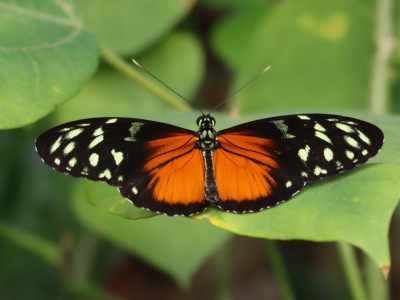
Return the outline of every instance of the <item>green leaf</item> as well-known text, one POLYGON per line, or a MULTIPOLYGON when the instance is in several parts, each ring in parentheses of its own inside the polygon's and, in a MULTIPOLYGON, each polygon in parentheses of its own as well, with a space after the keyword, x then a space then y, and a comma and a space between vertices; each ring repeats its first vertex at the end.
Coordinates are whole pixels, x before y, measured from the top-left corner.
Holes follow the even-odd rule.
POLYGON ((158 0, 124 0, 114 1, 111 5, 109 0, 80 0, 83 13, 84 22, 107 47, 122 55, 126 55, 135 54, 143 50, 171 30, 173 26, 189 13, 194 4, 194 0, 174 0, 170 1, 158 0))
POLYGON ((20 127, 35 121, 52 111, 55 106, 73 97, 93 74, 97 66, 99 51, 97 43, 93 36, 86 31, 78 19, 76 1, 36 1, 22 0, 17 2, 13 1, 0 1, 0 125, 1 129, 20 127))
MULTIPOLYGON (((60 123, 85 118, 111 116, 145 118, 163 117, 170 107, 149 91, 116 70, 105 67, 100 69, 96 75, 85 87, 79 95, 58 109, 57 114, 57 122, 60 123)), ((156 47, 138 59, 143 65, 176 90, 189 99, 194 95, 200 84, 204 73, 204 58, 200 44, 194 36, 186 33, 176 33, 171 35, 156 47)), ((133 63, 131 68, 137 68, 133 63)), ((143 72, 143 77, 148 75, 143 72)))
POLYGON ((371 21, 369 16, 371 12, 371 3, 342 0, 325 2, 314 0, 285 1, 275 7, 274 11, 265 10, 261 22, 249 23, 246 17, 226 23, 227 28, 219 30, 219 35, 213 38, 214 43, 218 39, 218 46, 213 47, 219 52, 219 56, 237 60, 229 65, 240 66, 240 72, 236 76, 234 84, 237 88, 268 65, 272 66, 270 71, 236 96, 238 107, 243 111, 256 111, 262 108, 279 109, 312 108, 313 110, 346 107, 354 109, 365 107, 368 92, 369 70, 371 21), (246 47, 240 47, 236 50, 233 46, 240 41, 235 41, 236 29, 240 27, 239 21, 246 28, 250 37, 245 40, 246 47), (229 52, 239 51, 236 55, 229 52), (239 55, 243 55, 239 60, 239 55))
MULTIPOLYGON (((94 206, 84 199, 81 185, 75 194, 73 204, 74 209, 79 219, 89 228, 123 248, 139 257, 151 265, 168 274, 178 282, 182 287, 187 288, 194 274, 207 258, 225 243, 231 237, 229 233, 212 226, 206 222, 200 222, 181 217, 172 217, 160 216, 156 218, 134 221, 125 219, 112 215, 107 212, 108 207, 98 203, 94 206)), ((103 190, 105 184, 96 183, 99 189, 103 190)))
POLYGON ((212 224, 238 234, 262 238, 286 240, 297 239, 315 241, 344 241, 360 248, 368 254, 381 269, 390 266, 388 231, 392 214, 399 200, 400 192, 397 188, 400 184, 400 166, 396 164, 369 164, 365 167, 360 167, 349 174, 344 174, 317 184, 312 184, 293 199, 272 209, 266 210, 259 213, 241 215, 221 212, 214 209, 209 210, 198 218, 207 218, 212 224))

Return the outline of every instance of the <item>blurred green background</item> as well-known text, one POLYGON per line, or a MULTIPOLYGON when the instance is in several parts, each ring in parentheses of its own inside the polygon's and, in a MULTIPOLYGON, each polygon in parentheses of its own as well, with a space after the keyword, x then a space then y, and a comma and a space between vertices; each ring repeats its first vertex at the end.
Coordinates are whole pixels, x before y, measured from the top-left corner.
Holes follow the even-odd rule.
POLYGON ((395 208, 400 197, 400 164, 400 119, 396 115, 400 110, 400 51, 395 42, 400 37, 399 3, 388 0, 365 1, 271 0, 79 0, 0 0, 0 147, 0 299, 365 299, 399 299, 400 263, 399 213, 395 208), (60 123, 90 117, 118 116, 156 120, 196 130, 195 121, 199 113, 131 63, 130 58, 136 59, 169 86, 207 111, 216 105, 270 64, 271 69, 244 89, 215 114, 218 130, 246 121, 275 115, 302 112, 336 113, 361 118, 379 125, 385 133, 386 143, 380 154, 369 163, 353 172, 310 185, 292 201, 257 214, 237 215, 224 213, 212 208, 202 215, 192 218, 158 216, 133 207, 120 196, 115 188, 59 174, 43 164, 34 150, 34 141, 40 133, 60 123), (381 276, 391 265, 388 282, 381 276))

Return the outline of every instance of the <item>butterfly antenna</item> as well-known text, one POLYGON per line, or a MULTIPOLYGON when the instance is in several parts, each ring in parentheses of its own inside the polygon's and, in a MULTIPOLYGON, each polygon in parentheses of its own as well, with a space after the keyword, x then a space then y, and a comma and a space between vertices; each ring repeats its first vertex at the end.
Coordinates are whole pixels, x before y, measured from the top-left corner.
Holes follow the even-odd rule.
POLYGON ((216 106, 210 111, 210 114, 217 109, 227 102, 237 94, 243 89, 251 83, 256 79, 262 75, 267 71, 269 70, 271 66, 268 66, 251 79, 245 83, 245 84, 235 91, 216 106))
POLYGON ((195 104, 190 101, 186 98, 174 90, 161 80, 145 68, 134 59, 132 57, 132 62, 153 78, 160 83, 170 91, 181 98, 182 99, 189 103, 192 107, 200 111, 200 113, 204 115, 204 114, 200 108, 195 104))

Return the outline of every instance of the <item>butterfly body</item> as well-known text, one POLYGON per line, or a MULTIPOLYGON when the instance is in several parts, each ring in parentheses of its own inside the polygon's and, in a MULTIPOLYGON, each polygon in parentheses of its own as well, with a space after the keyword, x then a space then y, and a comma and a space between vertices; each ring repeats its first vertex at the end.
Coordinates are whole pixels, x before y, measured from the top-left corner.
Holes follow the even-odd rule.
POLYGON ((207 114, 206 116, 202 116, 197 119, 197 124, 199 127, 197 134, 197 146, 201 152, 204 161, 205 171, 204 192, 205 200, 213 203, 217 203, 219 199, 218 190, 215 179, 213 165, 213 160, 214 152, 218 146, 217 134, 215 130, 214 131, 215 119, 207 114))
POLYGON ((220 131, 214 130, 215 120, 211 115, 202 115, 197 120, 197 132, 162 123, 140 119, 122 118, 98 118, 75 121, 58 126, 44 133, 37 139, 36 148, 43 161, 55 169, 73 176, 102 181, 117 187, 122 195, 136 206, 170 215, 180 215, 189 216, 203 211, 212 204, 225 211, 241 213, 259 211, 276 205, 289 199, 299 192, 306 183, 351 169, 377 154, 383 143, 383 132, 377 127, 367 122, 348 117, 322 114, 305 114, 281 116, 258 120, 242 124, 220 131))

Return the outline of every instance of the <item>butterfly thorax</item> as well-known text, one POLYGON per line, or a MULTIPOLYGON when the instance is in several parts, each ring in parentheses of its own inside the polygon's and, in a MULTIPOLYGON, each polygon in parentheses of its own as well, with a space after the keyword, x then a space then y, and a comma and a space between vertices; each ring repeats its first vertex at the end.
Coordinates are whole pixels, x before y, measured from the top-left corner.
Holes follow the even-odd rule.
POLYGON ((212 116, 208 115, 201 115, 197 120, 197 124, 199 128, 197 132, 197 145, 200 149, 205 150, 211 151, 216 149, 218 145, 217 136, 215 129, 214 131, 215 120, 212 116))

